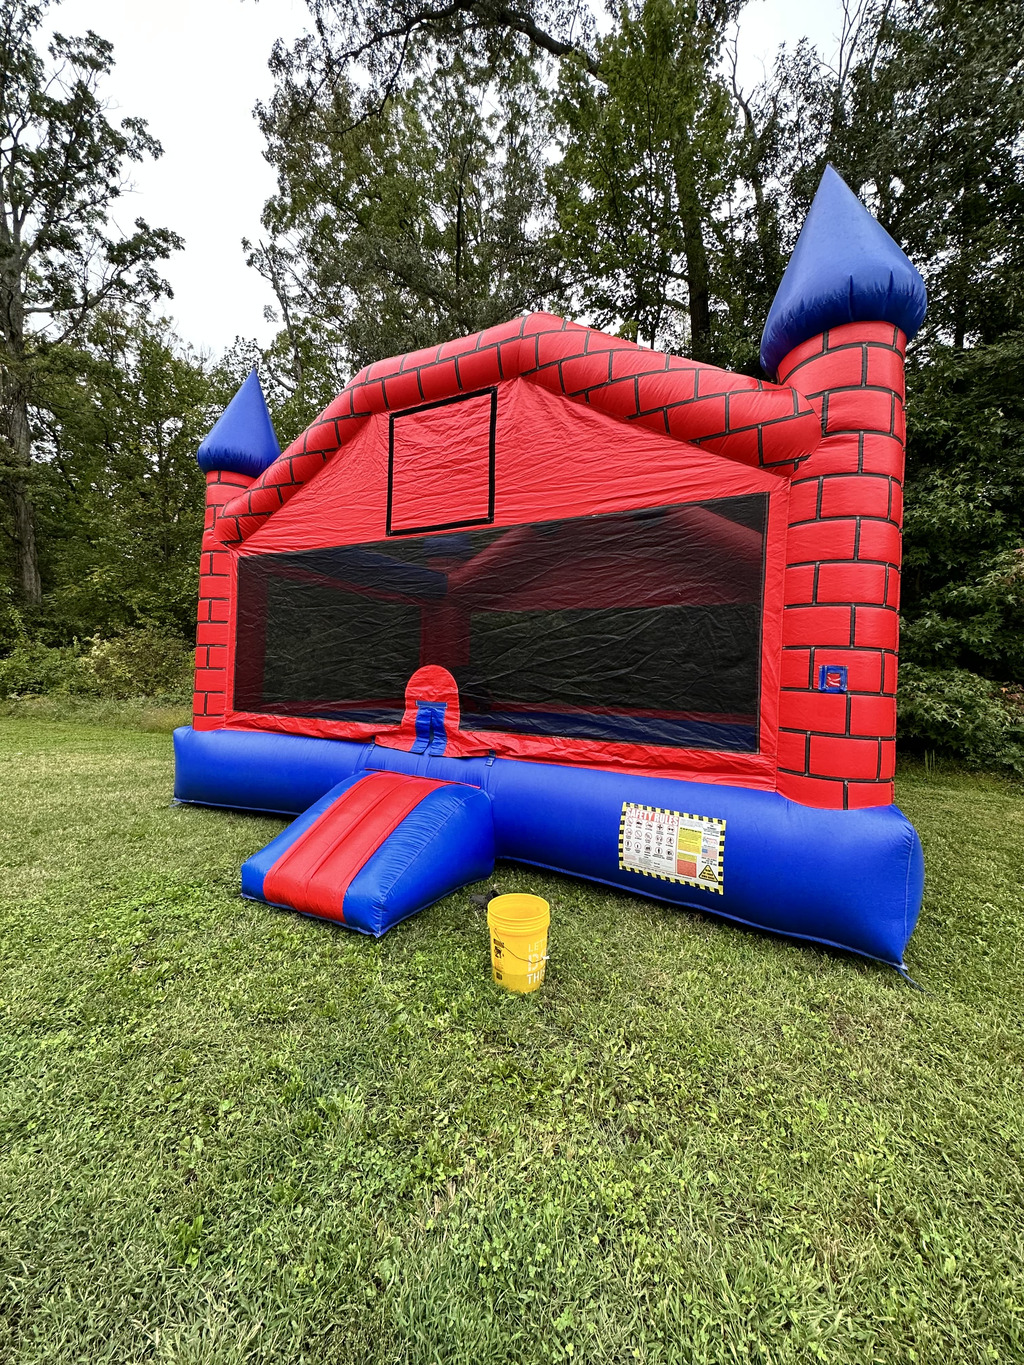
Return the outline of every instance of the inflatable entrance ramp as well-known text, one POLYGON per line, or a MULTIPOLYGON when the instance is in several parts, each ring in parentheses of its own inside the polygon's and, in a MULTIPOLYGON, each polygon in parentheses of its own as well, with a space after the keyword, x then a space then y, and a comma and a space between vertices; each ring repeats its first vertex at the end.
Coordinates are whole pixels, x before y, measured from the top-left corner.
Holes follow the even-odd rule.
POLYGON ((340 924, 374 936, 465 885, 491 876, 494 866, 494 836, 490 798, 478 787, 395 772, 362 770, 333 787, 242 867, 242 895, 340 924))

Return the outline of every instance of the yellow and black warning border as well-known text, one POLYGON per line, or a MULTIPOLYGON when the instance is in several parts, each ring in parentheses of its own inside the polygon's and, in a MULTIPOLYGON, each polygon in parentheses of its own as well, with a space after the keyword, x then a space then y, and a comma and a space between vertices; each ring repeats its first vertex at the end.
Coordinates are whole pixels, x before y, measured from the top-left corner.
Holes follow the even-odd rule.
POLYGON ((713 893, 724 894, 724 858, 726 827, 726 819, 623 801, 619 829, 619 869, 655 879, 693 886, 713 893), (717 826, 718 832, 718 855, 711 867, 717 879, 713 884, 708 878, 693 877, 656 873, 625 862, 624 838, 628 812, 637 811, 676 816, 680 819, 693 820, 705 825, 717 826))

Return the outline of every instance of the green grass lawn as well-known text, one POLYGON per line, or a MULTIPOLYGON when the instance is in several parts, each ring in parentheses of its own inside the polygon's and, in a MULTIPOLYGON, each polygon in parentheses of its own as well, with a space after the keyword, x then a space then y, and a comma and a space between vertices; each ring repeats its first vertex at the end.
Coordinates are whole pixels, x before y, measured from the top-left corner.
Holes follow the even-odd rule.
POLYGON ((553 902, 552 959, 543 991, 520 999, 491 985, 484 916, 464 891, 376 941, 238 899, 238 867, 282 822, 172 806, 170 738, 136 729, 4 718, 0 734, 0 1362, 328 1362, 484 1365, 543 1362, 885 1362, 1024 1361, 1024 892, 1021 794, 999 780, 911 772, 899 792, 925 843, 929 890, 907 963, 929 994, 911 992, 892 971, 526 869, 499 866, 501 889, 538 891, 553 902))

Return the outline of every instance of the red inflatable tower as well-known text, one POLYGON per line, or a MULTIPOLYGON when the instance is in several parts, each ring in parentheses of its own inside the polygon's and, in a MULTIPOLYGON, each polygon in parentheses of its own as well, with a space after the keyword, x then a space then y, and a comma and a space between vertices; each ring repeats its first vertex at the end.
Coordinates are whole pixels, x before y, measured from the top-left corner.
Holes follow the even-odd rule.
POLYGON ((783 622, 783 686, 780 697, 779 791, 806 804, 836 807, 886 805, 892 801, 895 754, 895 703, 904 449, 903 371, 904 333, 887 323, 850 323, 831 330, 792 350, 779 365, 779 378, 821 405, 824 438, 792 485, 787 553, 786 605, 783 622))
POLYGON ((201 552, 193 709, 193 729, 210 730, 223 726, 230 689, 228 683, 228 649, 233 612, 234 576, 231 558, 215 528, 224 506, 249 488, 256 478, 277 459, 280 451, 257 375, 253 369, 199 449, 198 461, 206 476, 206 511, 201 552))
POLYGON ((791 799, 819 807, 852 808, 889 805, 894 797, 897 650, 904 458, 904 358, 908 331, 913 335, 924 316, 925 288, 917 270, 830 168, 826 173, 765 327, 764 366, 820 408, 823 440, 798 471, 791 485, 779 722, 778 791, 791 799))

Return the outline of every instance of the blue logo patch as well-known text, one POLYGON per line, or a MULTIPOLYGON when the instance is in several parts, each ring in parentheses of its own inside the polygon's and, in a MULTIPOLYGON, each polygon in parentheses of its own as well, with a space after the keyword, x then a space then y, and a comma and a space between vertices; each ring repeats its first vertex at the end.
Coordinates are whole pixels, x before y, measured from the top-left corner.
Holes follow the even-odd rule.
POLYGON ((819 670, 818 690, 829 693, 844 693, 848 691, 847 680, 847 666, 831 665, 820 665, 819 670))

